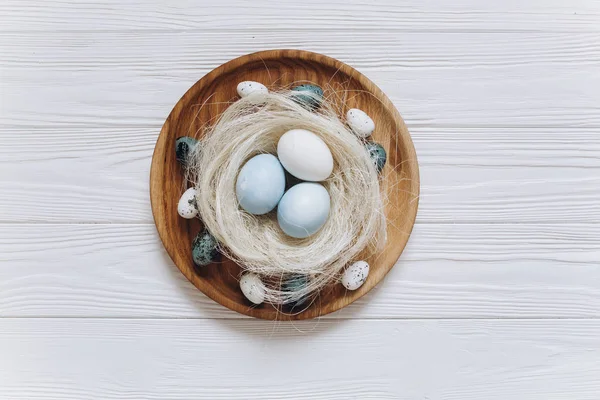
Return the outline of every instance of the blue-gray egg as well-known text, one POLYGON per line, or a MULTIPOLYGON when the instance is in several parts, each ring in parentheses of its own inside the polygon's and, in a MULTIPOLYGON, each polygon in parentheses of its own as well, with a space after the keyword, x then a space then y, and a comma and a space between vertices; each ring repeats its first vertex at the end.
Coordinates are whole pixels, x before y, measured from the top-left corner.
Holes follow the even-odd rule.
POLYGON ((279 225, 286 235, 296 238, 305 238, 310 236, 320 230, 327 220, 330 209, 330 197, 328 191, 321 184, 310 182, 306 182, 295 185, 284 194, 278 206, 277 216, 279 225))
MULTIPOLYGON (((283 279, 281 286, 281 290, 290 294, 306 289, 309 283, 309 279, 308 275, 302 274, 291 274, 283 279)), ((299 306, 305 303, 307 299, 307 295, 289 303, 287 307, 292 307, 299 306)))
POLYGON ((316 85, 308 84, 303 84, 293 88, 292 91, 298 93, 294 97, 297 103, 302 105, 306 108, 310 110, 314 110, 320 107, 323 97, 323 92, 322 88, 316 85))
POLYGON ((374 142, 367 142, 365 146, 372 160, 376 167, 378 172, 381 172, 385 165, 387 158, 386 152, 382 145, 378 143, 374 142))
POLYGON ((268 213, 276 207, 284 193, 286 183, 284 170, 281 164, 277 158, 270 154, 260 154, 250 159, 241 169, 236 182, 236 196, 241 207, 248 212, 255 215, 260 215, 268 213))
POLYGON ((175 148, 176 154, 176 158, 182 165, 186 165, 188 161, 189 155, 198 142, 198 140, 188 136, 183 136, 176 139, 176 144, 175 148))
POLYGON ((194 263, 199 266, 206 266, 218 260, 220 254, 218 251, 218 242, 214 236, 209 231, 205 229, 198 234, 194 239, 192 245, 192 255, 194 263))

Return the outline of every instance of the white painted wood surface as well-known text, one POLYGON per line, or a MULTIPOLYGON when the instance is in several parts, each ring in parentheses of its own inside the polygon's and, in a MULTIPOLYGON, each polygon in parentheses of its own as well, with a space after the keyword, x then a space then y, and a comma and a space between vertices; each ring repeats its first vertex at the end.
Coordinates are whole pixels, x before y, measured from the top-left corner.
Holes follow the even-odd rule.
POLYGON ((381 320, 319 321, 275 325, 253 320, 176 320, 66 319, 7 319, 0 321, 0 396, 11 400, 100 399, 245 399, 462 399, 466 398, 504 400, 508 398, 545 399, 598 399, 600 364, 600 320, 475 320, 467 322, 460 320, 381 320))
MULTIPOLYGON (((562 225, 550 224, 417 224, 407 247, 397 265, 377 288, 355 304, 325 318, 445 318, 600 318, 600 273, 598 265, 600 258, 600 226, 593 224, 562 225)), ((64 225, 0 224, 0 253, 5 257, 0 267, 0 308, 2 317, 33 317, 238 318, 238 314, 225 310, 197 291, 183 276, 166 255, 151 224, 68 224, 64 225)))
POLYGON ((600 375, 600 2, 593 0, 425 1, 421 0, 364 2, 355 0, 247 1, 3 0, 0 11, 0 399, 303 399, 599 399, 600 375), (421 167, 422 189, 417 225, 405 253, 383 283, 358 303, 320 320, 294 324, 272 323, 243 318, 204 298, 173 266, 154 231, 148 198, 148 172, 154 143, 163 120, 182 93, 206 72, 229 59, 258 49, 301 48, 329 54, 359 68, 388 94, 406 120, 414 139, 421 167))

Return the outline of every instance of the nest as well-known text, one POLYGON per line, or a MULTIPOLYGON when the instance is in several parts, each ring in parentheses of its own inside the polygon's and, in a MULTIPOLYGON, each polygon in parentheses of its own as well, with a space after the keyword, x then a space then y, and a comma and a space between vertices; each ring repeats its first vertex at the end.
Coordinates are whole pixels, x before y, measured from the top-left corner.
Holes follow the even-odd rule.
POLYGON ((196 200, 200 216, 205 226, 220 243, 219 250, 246 270, 260 275, 265 287, 266 301, 276 304, 295 303, 314 295, 333 282, 337 282, 346 265, 353 261, 365 258, 384 247, 386 236, 386 225, 377 171, 361 139, 354 135, 340 118, 334 105, 325 99, 318 110, 312 110, 300 104, 292 91, 284 90, 257 96, 249 96, 232 103, 213 126, 206 126, 203 138, 190 155, 186 176, 198 190, 196 200), (334 160, 333 173, 323 184, 330 194, 331 206, 328 220, 318 232, 306 239, 297 239, 287 236, 278 225, 275 211, 259 216, 249 214, 240 208, 235 191, 237 176, 242 166, 253 156, 263 153, 276 154, 278 139, 290 129, 306 129, 316 134, 328 145, 334 160), (288 276, 308 276, 304 285, 282 285, 288 276))

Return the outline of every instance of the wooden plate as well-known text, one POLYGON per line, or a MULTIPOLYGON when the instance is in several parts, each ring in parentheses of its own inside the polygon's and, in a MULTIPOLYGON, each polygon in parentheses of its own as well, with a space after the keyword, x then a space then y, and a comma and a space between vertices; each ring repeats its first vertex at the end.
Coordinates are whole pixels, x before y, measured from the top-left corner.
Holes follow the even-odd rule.
POLYGON ((265 319, 309 319, 341 309, 364 295, 376 285, 396 263, 407 242, 416 217, 419 192, 419 175, 416 155, 410 135, 400 115, 391 102, 375 84, 351 67, 335 59, 315 53, 296 50, 270 50, 247 55, 230 61, 212 71, 194 84, 177 103, 162 127, 153 155, 150 178, 150 192, 153 214, 159 235, 169 255, 180 270, 198 289, 217 302, 239 313, 265 319), (268 304, 255 306, 248 302, 239 289, 240 267, 228 259, 203 268, 196 268, 191 257, 191 241, 201 229, 201 221, 180 219, 176 211, 183 183, 181 169, 176 160, 174 148, 176 138, 185 135, 197 137, 198 128, 210 121, 214 121, 237 96, 236 87, 238 83, 247 80, 258 81, 269 87, 280 87, 303 81, 316 83, 328 91, 337 91, 348 108, 360 108, 373 118, 376 126, 373 139, 383 145, 387 151, 388 161, 382 173, 382 189, 389 202, 386 207, 388 223, 388 242, 382 253, 368 260, 371 266, 370 274, 364 285, 357 291, 346 291, 340 283, 323 292, 306 310, 299 313, 287 313, 268 304))

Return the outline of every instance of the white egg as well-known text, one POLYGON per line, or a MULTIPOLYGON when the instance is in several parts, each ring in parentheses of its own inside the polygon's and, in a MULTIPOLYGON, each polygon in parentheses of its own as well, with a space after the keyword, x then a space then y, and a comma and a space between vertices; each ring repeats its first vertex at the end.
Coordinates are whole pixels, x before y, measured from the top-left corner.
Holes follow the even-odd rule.
POLYGON ((375 128, 374 121, 363 111, 359 109, 353 108, 348 111, 346 116, 348 124, 354 133, 361 138, 365 138, 371 135, 375 128))
POLYGON ((265 288, 259 276, 253 273, 244 273, 240 279, 240 288, 245 297, 250 301, 255 304, 260 304, 264 302, 265 298, 265 288))
POLYGON ((284 232, 289 236, 296 238, 305 238, 315 233, 320 230, 327 220, 330 209, 330 197, 328 191, 320 184, 312 182, 305 182, 296 185, 291 188, 284 194, 279 203, 277 211, 277 216, 279 225, 284 232))
POLYGON ((186 219, 190 219, 194 218, 198 215, 198 211, 196 203, 196 192, 195 188, 188 188, 183 194, 180 199, 178 203, 178 214, 182 217, 186 219))
POLYGON ((342 283, 345 288, 349 290, 355 290, 362 286, 366 280, 368 276, 369 272, 369 264, 364 261, 359 261, 350 265, 345 271, 342 276, 342 283))
POLYGON ((252 81, 242 81, 237 86, 237 92, 239 96, 243 98, 251 95, 262 94, 267 94, 268 90, 266 86, 258 82, 252 81))
POLYGON ((277 148, 278 158, 285 169, 291 174, 297 178, 308 181, 322 181, 326 179, 331 175, 333 168, 333 157, 327 145, 322 139, 312 132, 302 129, 294 129, 283 134, 279 140, 277 148))

